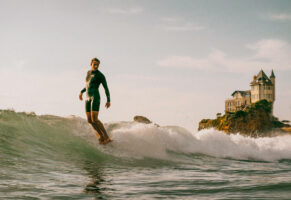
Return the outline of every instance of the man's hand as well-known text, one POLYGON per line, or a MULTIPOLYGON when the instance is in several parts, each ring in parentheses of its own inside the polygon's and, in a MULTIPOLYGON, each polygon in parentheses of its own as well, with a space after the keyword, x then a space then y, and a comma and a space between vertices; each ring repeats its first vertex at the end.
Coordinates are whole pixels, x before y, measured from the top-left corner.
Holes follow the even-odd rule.
POLYGON ((105 106, 107 109, 110 107, 110 102, 107 102, 105 106))
POLYGON ((79 98, 82 102, 83 98, 82 97, 83 93, 81 93, 79 94, 79 98))

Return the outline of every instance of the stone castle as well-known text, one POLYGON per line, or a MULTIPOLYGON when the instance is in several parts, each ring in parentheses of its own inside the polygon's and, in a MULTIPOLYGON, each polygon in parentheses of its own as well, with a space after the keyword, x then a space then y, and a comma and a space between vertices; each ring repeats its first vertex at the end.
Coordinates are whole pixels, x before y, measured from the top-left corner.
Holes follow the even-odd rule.
POLYGON ((272 69, 271 76, 269 77, 265 74, 263 70, 260 70, 260 71, 257 76, 254 76, 252 81, 250 84, 251 89, 250 90, 242 91, 238 90, 233 92, 232 95, 233 99, 227 99, 225 102, 225 112, 234 112, 238 110, 241 110, 250 105, 260 100, 265 99, 269 101, 270 102, 274 103, 275 99, 275 76, 273 71, 272 69))

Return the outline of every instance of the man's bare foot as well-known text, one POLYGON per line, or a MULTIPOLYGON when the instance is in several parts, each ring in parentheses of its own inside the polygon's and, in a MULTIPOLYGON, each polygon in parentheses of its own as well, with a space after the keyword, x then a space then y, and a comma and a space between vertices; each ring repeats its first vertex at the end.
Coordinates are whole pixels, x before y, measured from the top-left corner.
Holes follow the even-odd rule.
POLYGON ((99 144, 103 144, 105 140, 104 139, 100 137, 99 140, 99 144))
POLYGON ((104 143, 104 145, 109 143, 113 141, 114 140, 112 140, 109 138, 105 139, 102 143, 103 145, 104 143))

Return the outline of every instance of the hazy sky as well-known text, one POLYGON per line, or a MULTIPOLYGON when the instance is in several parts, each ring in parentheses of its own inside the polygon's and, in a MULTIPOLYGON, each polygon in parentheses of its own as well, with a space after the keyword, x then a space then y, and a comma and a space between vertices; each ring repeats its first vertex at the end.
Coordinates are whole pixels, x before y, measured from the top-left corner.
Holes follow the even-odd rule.
POLYGON ((273 68, 276 76, 276 99, 274 113, 280 119, 291 120, 291 1, 275 0, 249 1, 167 0, 141 0, 137 1, 121 0, 81 0, 75 1, 55 0, 18 0, 0 0, 0 109, 13 108, 17 111, 33 111, 39 114, 52 114, 64 116, 73 115, 85 117, 84 102, 78 101, 78 94, 85 85, 85 75, 90 68, 89 64, 92 57, 98 57, 101 61, 100 70, 105 74, 111 94, 112 107, 106 111, 104 88, 99 88, 102 98, 100 117, 102 121, 129 121, 136 115, 144 115, 160 125, 180 125, 193 132, 202 118, 214 118, 217 112, 224 112, 224 100, 235 90, 248 90, 253 76, 263 69, 268 76, 273 68))

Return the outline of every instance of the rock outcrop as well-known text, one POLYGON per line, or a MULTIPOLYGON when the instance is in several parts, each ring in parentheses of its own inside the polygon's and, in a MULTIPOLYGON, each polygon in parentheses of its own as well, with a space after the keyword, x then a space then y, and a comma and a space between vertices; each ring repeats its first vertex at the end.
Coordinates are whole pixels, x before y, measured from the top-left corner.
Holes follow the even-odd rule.
POLYGON ((241 134, 255 137, 260 136, 269 136, 272 131, 276 130, 276 132, 281 131, 283 132, 283 127, 288 127, 290 126, 279 121, 276 117, 272 116, 272 104, 266 100, 261 100, 247 107, 243 110, 240 110, 236 112, 227 112, 222 116, 218 115, 216 119, 204 119, 199 122, 199 126, 198 130, 210 128, 215 128, 215 129, 223 131, 227 133, 239 133, 241 134))
POLYGON ((135 116, 134 119, 135 122, 144 123, 144 124, 148 124, 152 123, 149 119, 143 116, 135 116))

